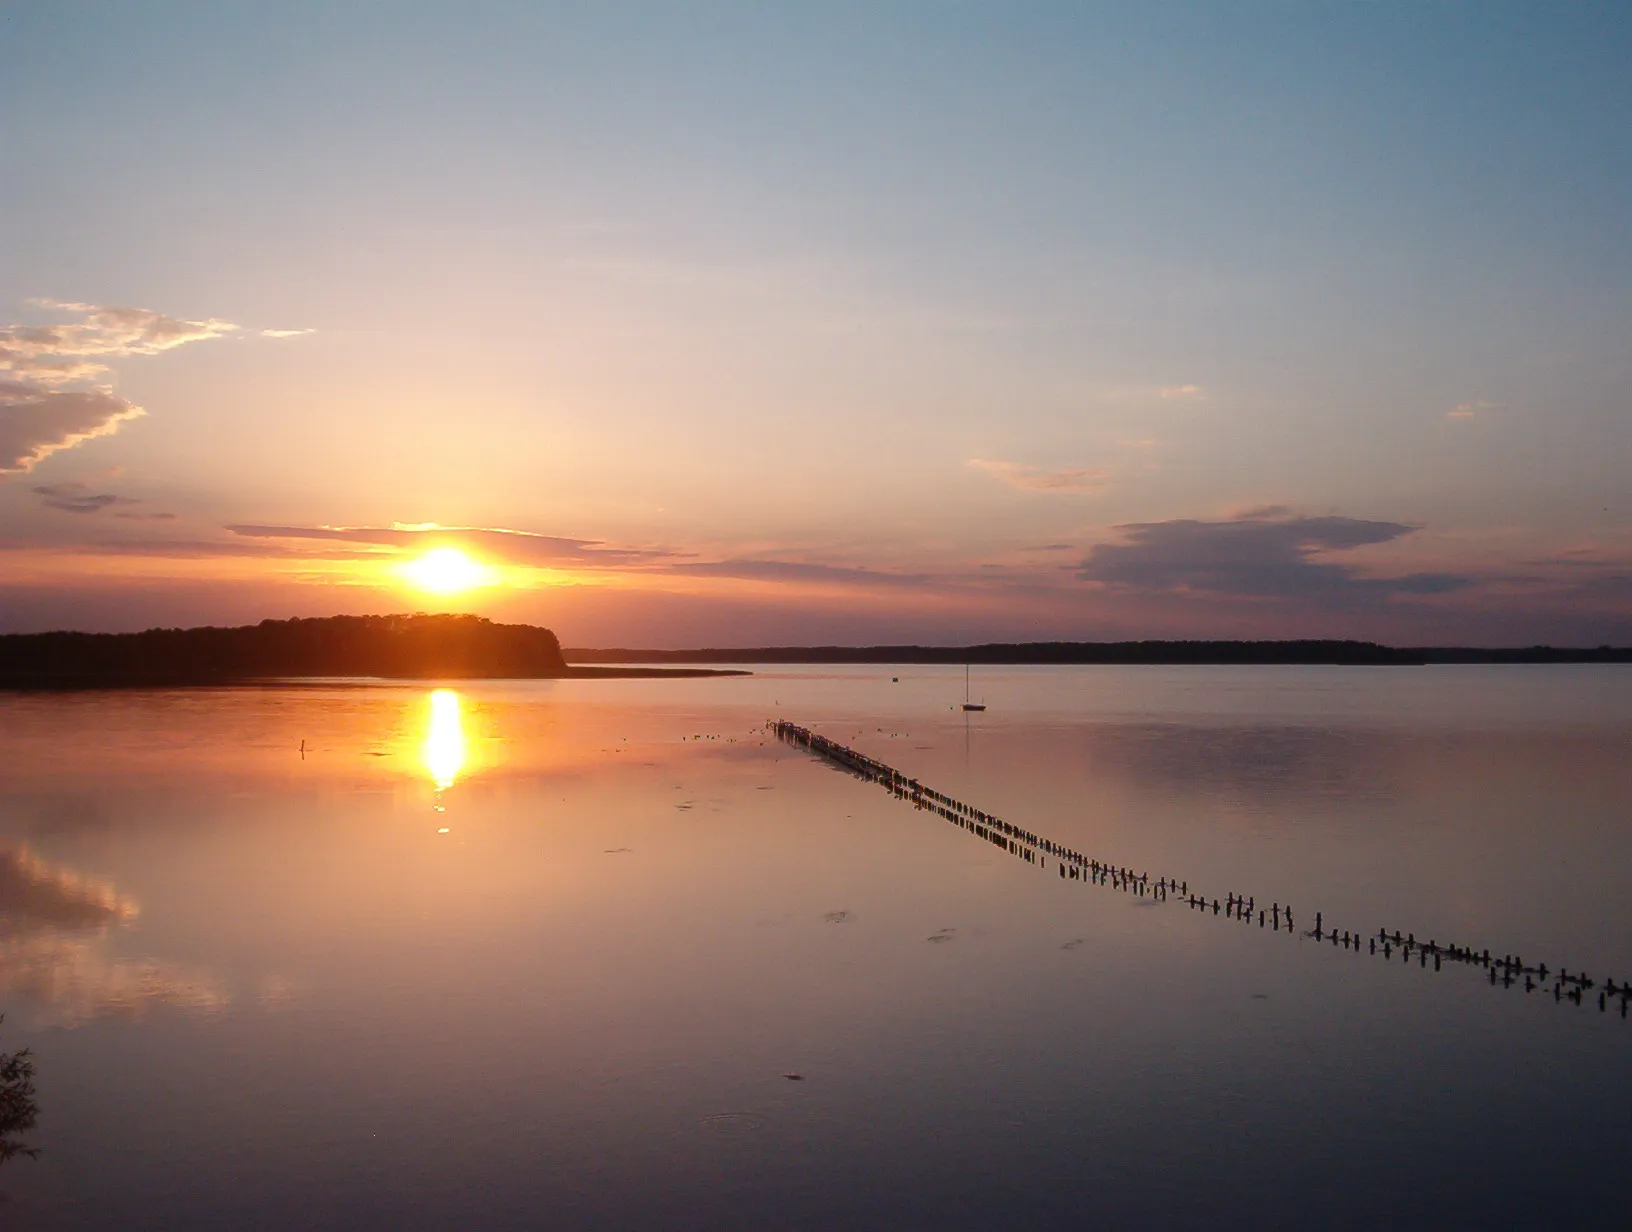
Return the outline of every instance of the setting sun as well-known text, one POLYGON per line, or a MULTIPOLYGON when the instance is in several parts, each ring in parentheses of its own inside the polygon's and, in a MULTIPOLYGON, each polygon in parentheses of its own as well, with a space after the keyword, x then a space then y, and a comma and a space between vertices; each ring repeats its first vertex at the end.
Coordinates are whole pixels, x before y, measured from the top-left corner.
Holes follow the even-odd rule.
POLYGON ((404 566, 403 573, 419 589, 441 594, 457 593, 487 584, 490 580, 491 571, 458 548, 446 547, 431 550, 404 566))

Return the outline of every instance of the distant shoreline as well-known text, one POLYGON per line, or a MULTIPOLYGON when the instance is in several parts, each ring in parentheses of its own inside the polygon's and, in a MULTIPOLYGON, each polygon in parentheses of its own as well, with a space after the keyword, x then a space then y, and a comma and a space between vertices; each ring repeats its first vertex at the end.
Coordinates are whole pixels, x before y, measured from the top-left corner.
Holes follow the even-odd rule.
POLYGON ((1565 648, 1393 647, 1370 642, 1340 639, 986 643, 966 646, 923 645, 720 647, 674 650, 615 648, 562 650, 554 632, 538 626, 500 624, 472 615, 417 613, 276 620, 229 628, 154 629, 122 634, 63 632, 0 635, 0 691, 291 685, 339 680, 418 681, 556 679, 650 679, 748 675, 745 665, 824 664, 1034 666, 1095 665, 1202 666, 1418 666, 1434 664, 1632 664, 1632 647, 1565 648))
POLYGON ((405 676, 358 675, 309 676, 117 677, 66 676, 58 677, 0 677, 0 694, 26 692, 74 692, 108 690, 238 688, 311 689, 350 686, 393 687, 422 687, 428 685, 465 686, 488 682, 608 679, 682 679, 753 676, 753 671, 737 668, 606 666, 568 666, 565 670, 545 675, 457 675, 405 676))
POLYGON ((562 656, 575 665, 633 663, 880 664, 1051 666, 1060 665, 1241 666, 1264 665, 1342 666, 1419 666, 1435 664, 1579 664, 1632 663, 1632 647, 1564 648, 1395 647, 1347 640, 1224 641, 1189 641, 991 643, 961 647, 906 645, 872 646, 795 646, 674 650, 566 648, 562 656))

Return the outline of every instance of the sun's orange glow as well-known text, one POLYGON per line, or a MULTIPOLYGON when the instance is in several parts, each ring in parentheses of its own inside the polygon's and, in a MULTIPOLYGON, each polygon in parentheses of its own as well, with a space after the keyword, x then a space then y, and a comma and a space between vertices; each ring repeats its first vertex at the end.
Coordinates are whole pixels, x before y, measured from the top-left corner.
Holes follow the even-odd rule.
POLYGON ((443 547, 428 551, 403 567, 403 572, 411 583, 423 590, 439 594, 454 594, 492 583, 492 570, 476 561, 458 548, 443 547))

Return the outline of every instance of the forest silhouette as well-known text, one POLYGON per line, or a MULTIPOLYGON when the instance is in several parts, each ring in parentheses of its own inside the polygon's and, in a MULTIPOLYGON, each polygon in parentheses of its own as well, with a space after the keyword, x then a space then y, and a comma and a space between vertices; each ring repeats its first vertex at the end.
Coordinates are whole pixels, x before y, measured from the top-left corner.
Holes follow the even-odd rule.
POLYGON ((567 674, 557 637, 547 628, 496 623, 474 615, 396 614, 263 621, 252 626, 152 629, 138 633, 112 634, 61 632, 0 636, 0 683, 12 687, 69 687, 77 685, 207 684, 280 677, 362 676, 396 678, 552 677, 567 674))

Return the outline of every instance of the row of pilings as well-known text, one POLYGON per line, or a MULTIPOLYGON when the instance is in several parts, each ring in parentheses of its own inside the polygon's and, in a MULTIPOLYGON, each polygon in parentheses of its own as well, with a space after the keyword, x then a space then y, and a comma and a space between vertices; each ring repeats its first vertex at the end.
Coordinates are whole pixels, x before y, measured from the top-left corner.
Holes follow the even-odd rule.
POLYGON ((1015 857, 1046 871, 1051 859, 1060 879, 1107 887, 1158 902, 1173 902, 1221 919, 1327 943, 1352 954, 1374 956, 1440 971, 1446 963, 1478 968, 1487 974, 1489 985, 1550 993, 1554 1001, 1581 1005, 1595 988, 1599 1010, 1607 1011, 1610 1000, 1618 1000, 1621 1018, 1627 1018, 1632 995, 1632 981, 1596 981, 1583 972, 1550 968, 1545 962, 1530 964, 1517 954, 1496 954, 1488 948, 1418 939, 1411 933, 1379 928, 1374 934, 1326 927, 1323 912, 1315 911, 1313 928, 1297 933, 1292 908, 1276 900, 1267 907, 1258 908, 1255 896, 1227 893, 1222 900, 1192 890, 1188 879, 1162 873, 1157 876, 1077 851, 933 789, 885 763, 796 724, 778 719, 770 724, 779 740, 810 752, 924 811, 929 811, 1015 857))

